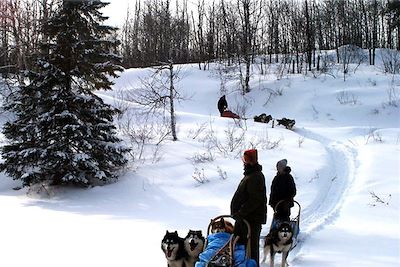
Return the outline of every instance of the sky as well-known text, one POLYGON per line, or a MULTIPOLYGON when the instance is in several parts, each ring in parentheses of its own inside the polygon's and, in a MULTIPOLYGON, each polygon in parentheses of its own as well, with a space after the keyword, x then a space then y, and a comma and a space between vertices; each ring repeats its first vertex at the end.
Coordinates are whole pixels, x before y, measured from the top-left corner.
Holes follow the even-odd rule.
POLYGON ((116 26, 120 27, 123 23, 129 6, 132 6, 135 2, 135 0, 108 0, 105 2, 107 2, 111 3, 106 7, 105 7, 103 11, 105 15, 109 17, 109 18, 107 22, 110 26, 116 26))

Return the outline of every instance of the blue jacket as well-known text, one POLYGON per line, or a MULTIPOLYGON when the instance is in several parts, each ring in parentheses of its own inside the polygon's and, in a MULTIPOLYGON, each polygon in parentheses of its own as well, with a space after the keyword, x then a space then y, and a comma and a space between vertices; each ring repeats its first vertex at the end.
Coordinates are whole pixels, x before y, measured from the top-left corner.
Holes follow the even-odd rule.
MULTIPOLYGON (((217 252, 219 250, 228 242, 230 238, 230 234, 226 233, 218 233, 207 236, 208 241, 206 249, 199 255, 199 260, 194 267, 203 267, 207 266, 207 264, 213 257, 217 252)), ((246 259, 246 251, 244 245, 236 245, 234 252, 234 267, 256 267, 256 262, 251 259, 246 259)))

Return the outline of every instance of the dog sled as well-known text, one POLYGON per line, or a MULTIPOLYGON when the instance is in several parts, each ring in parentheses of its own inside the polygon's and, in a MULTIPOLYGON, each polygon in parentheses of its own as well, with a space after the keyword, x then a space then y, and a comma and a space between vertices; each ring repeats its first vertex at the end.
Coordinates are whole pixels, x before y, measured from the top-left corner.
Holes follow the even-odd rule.
POLYGON ((229 110, 224 110, 221 116, 222 117, 237 119, 240 119, 240 116, 237 114, 229 110))
POLYGON ((291 249, 293 249, 297 244, 297 238, 300 231, 300 220, 301 206, 298 201, 293 200, 294 206, 296 206, 297 213, 294 217, 290 218, 289 217, 289 221, 284 221, 276 218, 277 211, 280 205, 284 205, 287 204, 287 200, 280 200, 276 205, 274 209, 274 215, 270 228, 270 232, 273 230, 278 228, 280 224, 285 223, 289 223, 292 229, 293 235, 293 241, 291 249))
POLYGON ((204 250, 199 256, 199 260, 194 267, 256 267, 257 265, 253 259, 250 259, 250 241, 251 231, 249 223, 244 219, 243 222, 247 229, 246 241, 247 240, 246 246, 238 243, 240 237, 230 232, 222 232, 212 233, 212 224, 221 219, 227 219, 235 220, 229 215, 222 215, 213 218, 208 226, 207 237, 204 246, 204 250))

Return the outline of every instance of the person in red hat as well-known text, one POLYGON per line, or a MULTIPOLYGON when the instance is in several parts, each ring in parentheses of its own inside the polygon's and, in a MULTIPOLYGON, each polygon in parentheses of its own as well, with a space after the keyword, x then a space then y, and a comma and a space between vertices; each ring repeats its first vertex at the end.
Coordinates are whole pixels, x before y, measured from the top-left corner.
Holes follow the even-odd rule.
POLYGON ((245 228, 241 219, 247 220, 250 224, 251 232, 250 244, 251 248, 250 258, 254 259, 259 267, 259 242, 262 225, 266 223, 267 209, 267 200, 265 182, 265 178, 262 172, 262 167, 258 162, 258 154, 256 149, 245 150, 242 158, 244 166, 244 176, 239 185, 232 199, 230 208, 232 217, 236 220, 234 233, 241 237, 239 242, 244 243, 246 242, 245 238, 246 234, 245 228))

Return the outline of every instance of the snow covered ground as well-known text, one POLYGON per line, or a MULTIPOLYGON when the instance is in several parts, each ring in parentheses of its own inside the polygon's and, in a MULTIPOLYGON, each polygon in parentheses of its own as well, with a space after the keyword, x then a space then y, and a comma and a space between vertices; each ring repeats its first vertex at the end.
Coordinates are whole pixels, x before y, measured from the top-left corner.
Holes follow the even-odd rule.
MULTIPOLYGON (((379 68, 362 65, 344 81, 338 72, 335 78, 330 75, 291 75, 278 80, 275 74, 252 76, 251 91, 244 99, 237 90, 237 81, 226 79, 227 100, 232 109, 242 108, 248 118, 264 112, 276 118, 288 117, 296 120, 294 131, 246 120, 239 125, 230 119, 219 117, 216 103, 220 95, 221 78, 212 64, 209 71, 200 71, 197 65, 183 65, 178 91, 191 98, 177 105, 179 142, 163 142, 158 153, 159 161, 149 160, 134 164, 122 175, 118 183, 86 190, 66 188, 57 189, 50 198, 23 190, 15 191, 11 188, 20 185, 2 174, 0 178, 0 205, 2 214, 0 224, 0 266, 84 267, 165 266, 166 262, 160 248, 160 242, 166 230, 176 230, 184 237, 189 229, 206 231, 210 219, 218 215, 229 213, 230 200, 242 176, 242 164, 237 154, 256 143, 266 179, 268 195, 271 181, 275 173, 275 163, 285 157, 293 170, 298 192, 296 199, 302 204, 300 241, 289 257, 290 266, 398 266, 400 259, 400 107, 389 106, 388 88, 394 88, 399 106, 400 77, 384 74, 379 68), (232 148, 228 137, 242 137, 242 147, 232 148), (218 148, 206 149, 209 140, 217 140, 218 148), (276 94, 265 105, 271 92, 276 94), (200 184, 193 177, 206 181, 200 184)), ((123 73, 114 86, 115 91, 98 93, 107 101, 116 103, 121 91, 128 90, 140 85, 139 78, 148 75, 149 69, 130 69, 123 73)), ((264 236, 268 231, 273 211, 269 210, 268 221, 263 230, 264 236)))

